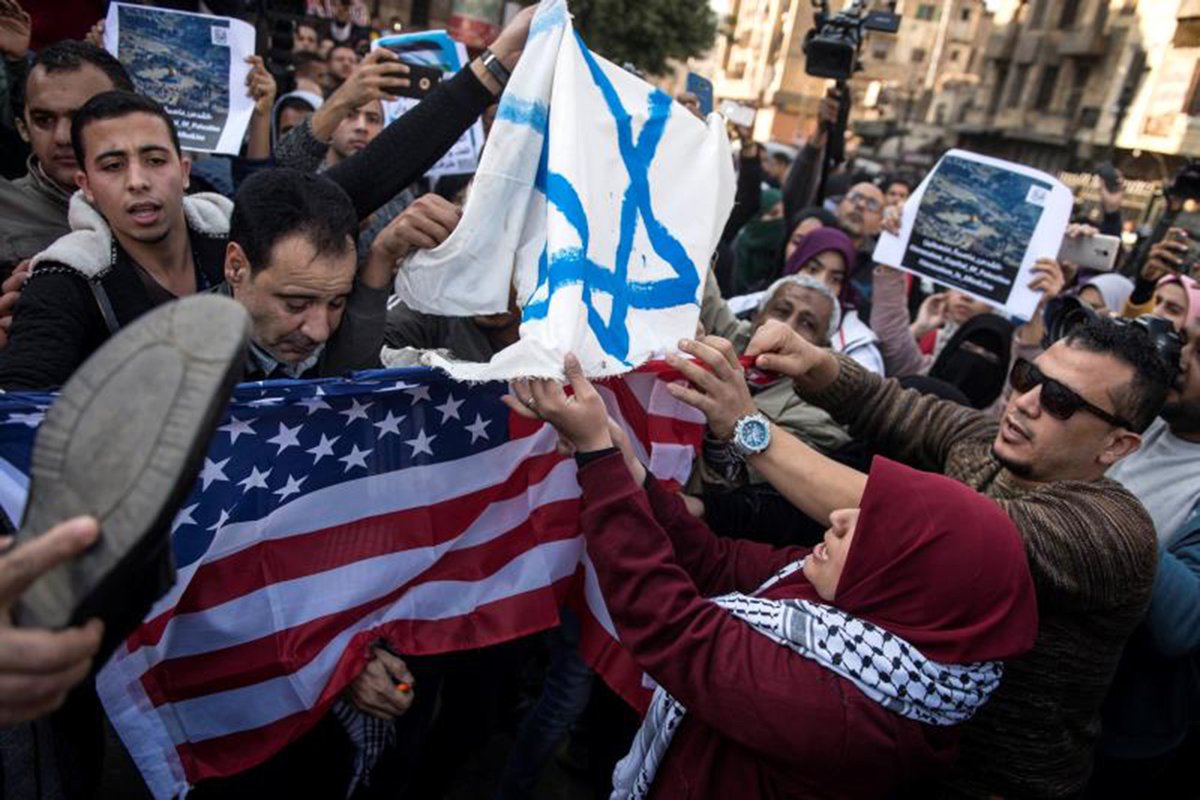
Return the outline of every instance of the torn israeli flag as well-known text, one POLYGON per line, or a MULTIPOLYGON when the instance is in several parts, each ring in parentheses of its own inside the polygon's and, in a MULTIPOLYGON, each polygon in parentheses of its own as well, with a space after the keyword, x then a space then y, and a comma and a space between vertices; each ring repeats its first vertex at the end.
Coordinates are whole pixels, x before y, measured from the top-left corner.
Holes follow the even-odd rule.
POLYGON ((514 299, 522 311, 520 341, 497 354, 489 364, 465 364, 431 356, 432 362, 464 380, 561 375, 564 354, 575 351, 589 376, 620 375, 661 352, 673 350, 680 338, 694 336, 707 267, 732 206, 735 182, 730 147, 721 116, 700 121, 661 91, 590 52, 572 28, 565 0, 543 0, 533 21, 525 51, 505 91, 458 229, 437 249, 418 252, 401 267, 395 284, 399 299, 417 311, 448 316, 474 316, 506 312, 514 299))

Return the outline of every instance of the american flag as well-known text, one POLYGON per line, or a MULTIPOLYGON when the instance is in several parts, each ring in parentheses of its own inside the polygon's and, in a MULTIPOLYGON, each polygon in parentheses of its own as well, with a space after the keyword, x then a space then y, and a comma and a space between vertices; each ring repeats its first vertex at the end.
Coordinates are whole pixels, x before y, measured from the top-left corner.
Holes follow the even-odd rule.
MULTIPOLYGON (((260 763, 314 724, 364 665, 370 644, 384 636, 398 653, 420 655, 487 646, 555 626, 562 602, 576 597, 589 627, 584 651, 610 683, 630 699, 639 699, 641 674, 613 643, 615 635, 578 531, 578 491, 573 460, 557 455, 555 431, 512 414, 500 401, 508 387, 498 383, 466 385, 421 368, 361 373, 352 379, 266 382, 240 385, 210 448, 195 489, 171 526, 179 580, 101 672, 96 684, 110 718, 156 797, 170 797, 207 778, 231 775, 260 763)), ((599 386, 613 416, 628 430, 645 463, 661 479, 685 482, 703 429, 699 414, 674 400, 664 388, 670 374, 652 365, 599 386)), ((11 519, 20 520, 34 434, 52 394, 0 395, 0 502, 11 519)))

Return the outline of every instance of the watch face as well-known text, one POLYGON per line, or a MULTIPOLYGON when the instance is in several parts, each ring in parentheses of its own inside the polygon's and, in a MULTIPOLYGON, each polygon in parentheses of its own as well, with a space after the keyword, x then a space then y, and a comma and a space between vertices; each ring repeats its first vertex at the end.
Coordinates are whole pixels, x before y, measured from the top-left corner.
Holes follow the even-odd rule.
POLYGON ((744 432, 743 437, 747 446, 754 449, 765 447, 768 441, 768 428, 761 420, 754 419, 748 420, 744 428, 744 432))

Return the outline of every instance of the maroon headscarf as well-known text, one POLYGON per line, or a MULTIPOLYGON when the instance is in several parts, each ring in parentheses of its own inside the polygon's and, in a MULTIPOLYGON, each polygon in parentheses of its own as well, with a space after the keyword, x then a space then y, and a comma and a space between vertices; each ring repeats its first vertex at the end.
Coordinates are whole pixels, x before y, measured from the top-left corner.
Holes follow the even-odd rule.
POLYGON ((872 464, 854 536, 833 604, 841 610, 872 623, 906 640, 930 659, 948 664, 1009 659, 1030 650, 1036 637, 1038 620, 1034 587, 1021 537, 1012 521, 995 502, 952 478, 916 470, 877 456, 872 464))
POLYGON ((839 229, 830 227, 821 227, 807 234, 785 264, 783 275, 795 274, 814 257, 826 251, 834 251, 843 255, 847 277, 856 264, 856 255, 853 244, 849 237, 839 229))

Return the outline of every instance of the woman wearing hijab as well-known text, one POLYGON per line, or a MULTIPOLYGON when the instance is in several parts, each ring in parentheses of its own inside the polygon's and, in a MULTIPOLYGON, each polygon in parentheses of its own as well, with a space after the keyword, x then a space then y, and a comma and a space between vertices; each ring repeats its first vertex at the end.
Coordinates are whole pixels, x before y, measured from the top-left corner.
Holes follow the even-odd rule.
POLYGON ((1110 316, 1119 315, 1135 289, 1133 281, 1122 275, 1114 273, 1105 273, 1092 277, 1084 282, 1078 293, 1079 299, 1098 312, 1110 316))
POLYGON ((1037 624, 1033 586, 1020 536, 1000 507, 958 482, 877 458, 857 508, 835 512, 823 542, 810 550, 719 539, 687 511, 679 497, 650 478, 628 449, 618 451, 601 398, 569 355, 565 371, 575 393, 568 399, 556 381, 518 382, 507 402, 517 413, 549 420, 576 454, 582 491, 581 522, 588 552, 620 640, 659 687, 632 747, 615 771, 613 798, 879 797, 948 768, 956 754, 956 728, 984 704, 1001 679, 1002 662, 1032 648, 1037 624))
POLYGON ((780 192, 776 189, 763 189, 761 195, 761 211, 741 229, 733 243, 734 256, 733 287, 734 294, 740 295, 761 290, 774 280, 779 248, 784 236, 783 209, 780 192))
POLYGON ((1200 318, 1200 283, 1188 275, 1173 274, 1162 277, 1156 284, 1151 313, 1172 321, 1178 331, 1184 331, 1193 320, 1200 318))

